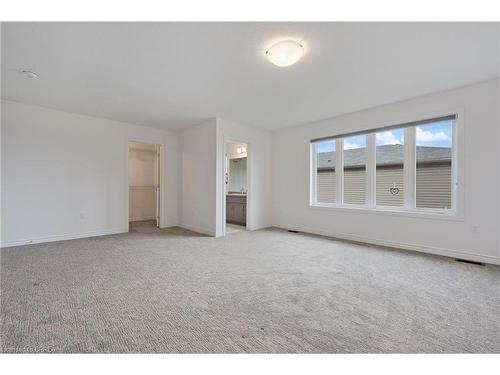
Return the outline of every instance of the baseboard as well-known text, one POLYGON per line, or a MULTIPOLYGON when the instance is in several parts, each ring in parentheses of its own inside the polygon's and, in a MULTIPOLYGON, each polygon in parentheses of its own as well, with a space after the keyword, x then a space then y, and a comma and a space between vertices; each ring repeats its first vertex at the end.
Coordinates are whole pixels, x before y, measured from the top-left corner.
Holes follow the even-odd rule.
POLYGON ((247 230, 251 231, 255 231, 264 229, 269 228, 274 226, 275 225, 268 224, 265 224, 261 225, 257 225, 250 228, 247 228, 247 230))
POLYGON ((301 232, 352 241, 374 245, 400 249, 420 252, 424 253, 468 260, 485 263, 500 265, 500 258, 487 255, 469 253, 469 252, 420 245, 389 241, 364 237, 351 234, 325 231, 315 229, 301 226, 274 224, 273 227, 286 230, 293 230, 301 232))
POLYGON ((170 228, 179 227, 179 224, 175 223, 176 224, 168 223, 164 225, 160 224, 160 229, 165 229, 170 228))
POLYGON ((16 240, 0 241, 0 247, 3 248, 41 243, 61 241, 75 239, 93 237, 107 235, 123 233, 128 233, 128 228, 127 230, 119 229, 110 229, 112 230, 94 231, 79 233, 67 234, 50 236, 16 240))
POLYGON ((144 221, 152 220, 156 220, 157 217, 155 216, 148 216, 144 217, 139 217, 131 218, 130 217, 129 222, 144 221))
POLYGON ((211 229, 206 228, 193 225, 185 224, 179 224, 179 227, 185 229, 202 234, 213 237, 215 237, 215 232, 211 229))

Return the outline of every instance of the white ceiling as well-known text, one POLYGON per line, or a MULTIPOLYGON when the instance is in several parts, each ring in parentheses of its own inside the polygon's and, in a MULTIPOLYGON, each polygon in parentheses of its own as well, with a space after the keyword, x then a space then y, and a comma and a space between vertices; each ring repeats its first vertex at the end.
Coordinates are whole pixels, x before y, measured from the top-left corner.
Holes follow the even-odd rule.
POLYGON ((497 77, 499 72, 499 27, 495 23, 157 23, 2 23, 2 98, 73 112, 166 129, 180 129, 200 122, 211 117, 221 117, 245 124, 271 129, 286 127, 497 77), (305 45, 306 54, 295 66, 279 68, 267 62, 264 52, 266 47, 282 38, 295 38, 305 45), (31 80, 19 74, 19 69, 34 70, 41 79, 31 80))

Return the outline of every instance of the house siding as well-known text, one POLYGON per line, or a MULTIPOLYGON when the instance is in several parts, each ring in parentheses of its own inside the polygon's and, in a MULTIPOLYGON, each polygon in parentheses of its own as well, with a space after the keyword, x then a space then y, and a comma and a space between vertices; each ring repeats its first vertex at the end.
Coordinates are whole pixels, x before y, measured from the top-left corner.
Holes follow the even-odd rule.
POLYGON ((401 165, 397 166, 387 167, 377 167, 376 172, 376 204, 382 206, 404 206, 404 171, 401 165), (396 195, 391 193, 391 188, 395 187, 399 190, 396 195))
MULTIPOLYGON (((427 163, 417 164, 416 175, 416 207, 429 208, 451 208, 452 194, 451 190, 452 170, 450 161, 441 163, 427 163)), ((385 166, 376 168, 376 206, 403 206, 405 190, 404 183, 404 171, 402 166, 385 166), (393 195, 390 190, 394 186, 399 189, 398 194, 393 195)), ((366 169, 345 169, 344 174, 344 203, 351 204, 364 204, 366 193, 366 169)), ((336 203, 336 175, 334 170, 317 170, 317 201, 321 203, 336 203)))
POLYGON ((447 162, 448 163, 417 164, 416 173, 416 207, 437 208, 451 208, 452 194, 451 188, 452 172, 451 163, 447 162))
POLYGON ((365 204, 366 200, 366 168, 358 168, 356 169, 345 169, 344 174, 344 204, 365 204))
POLYGON ((324 171, 318 171, 317 176, 317 201, 321 203, 336 203, 336 175, 335 171, 329 170, 324 171))

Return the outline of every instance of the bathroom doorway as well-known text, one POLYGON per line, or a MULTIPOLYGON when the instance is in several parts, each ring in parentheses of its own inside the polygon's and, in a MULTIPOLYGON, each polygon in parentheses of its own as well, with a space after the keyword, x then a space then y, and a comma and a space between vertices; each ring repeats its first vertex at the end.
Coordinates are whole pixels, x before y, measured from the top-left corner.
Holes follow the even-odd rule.
POLYGON ((247 207, 248 189, 248 144, 243 142, 229 141, 225 141, 225 179, 224 183, 225 191, 225 235, 241 232, 246 230, 248 213, 247 207))

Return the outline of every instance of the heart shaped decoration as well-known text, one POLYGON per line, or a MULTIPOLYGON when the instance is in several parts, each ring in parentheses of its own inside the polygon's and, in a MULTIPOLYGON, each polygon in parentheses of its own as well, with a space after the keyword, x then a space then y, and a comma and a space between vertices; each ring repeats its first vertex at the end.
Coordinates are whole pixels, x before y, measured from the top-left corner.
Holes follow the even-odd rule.
POLYGON ((397 195, 399 192, 399 188, 395 187, 391 187, 393 188, 390 188, 390 193, 393 195, 397 195))

